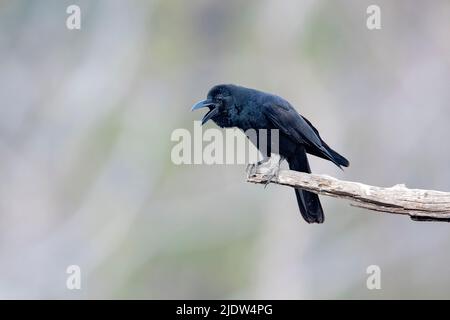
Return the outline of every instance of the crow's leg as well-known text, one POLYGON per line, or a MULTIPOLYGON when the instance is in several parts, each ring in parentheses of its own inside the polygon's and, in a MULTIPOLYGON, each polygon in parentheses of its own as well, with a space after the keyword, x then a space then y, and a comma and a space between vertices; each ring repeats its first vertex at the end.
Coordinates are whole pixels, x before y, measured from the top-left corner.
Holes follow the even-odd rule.
POLYGON ((246 171, 250 174, 254 173, 257 167, 264 165, 266 162, 270 161, 270 157, 264 157, 263 159, 255 163, 249 163, 246 167, 246 171))
POLYGON ((276 177, 277 177, 282 159, 279 154, 271 154, 271 156, 260 161, 255 164, 249 164, 247 167, 247 171, 248 177, 257 174, 261 174, 268 178, 265 187, 276 177))

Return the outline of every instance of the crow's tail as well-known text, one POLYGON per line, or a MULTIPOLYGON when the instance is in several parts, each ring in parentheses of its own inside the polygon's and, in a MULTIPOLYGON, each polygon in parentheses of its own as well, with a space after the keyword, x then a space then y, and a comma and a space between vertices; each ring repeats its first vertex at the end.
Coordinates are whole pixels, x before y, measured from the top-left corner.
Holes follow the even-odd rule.
MULTIPOLYGON (((302 216, 308 223, 324 223, 324 215, 323 211, 318 195, 314 193, 300 189, 295 189, 295 193, 297 198, 298 205, 302 216)), ((297 152, 293 157, 287 159, 290 169, 293 170, 302 172, 311 173, 306 153, 303 147, 301 151, 297 152)))

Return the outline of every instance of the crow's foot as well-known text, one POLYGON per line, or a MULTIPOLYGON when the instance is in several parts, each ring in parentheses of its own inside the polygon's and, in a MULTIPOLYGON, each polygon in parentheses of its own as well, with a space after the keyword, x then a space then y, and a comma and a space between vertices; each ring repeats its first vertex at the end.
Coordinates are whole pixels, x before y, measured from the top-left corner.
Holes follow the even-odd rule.
POLYGON ((277 155, 272 155, 271 157, 262 160, 254 164, 249 164, 246 169, 248 178, 255 175, 263 175, 266 179, 265 188, 272 181, 277 178, 280 168, 281 158, 277 155))

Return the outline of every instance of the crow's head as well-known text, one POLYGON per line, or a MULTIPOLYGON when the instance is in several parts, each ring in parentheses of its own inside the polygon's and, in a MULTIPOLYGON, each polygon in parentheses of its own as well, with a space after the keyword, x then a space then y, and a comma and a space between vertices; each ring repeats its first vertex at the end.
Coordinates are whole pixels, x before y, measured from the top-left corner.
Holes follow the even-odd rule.
POLYGON ((192 110, 195 110, 206 107, 210 109, 205 115, 202 120, 202 125, 206 123, 210 119, 214 121, 215 123, 221 127, 229 127, 233 125, 233 118, 236 112, 236 108, 235 97, 234 93, 239 87, 232 85, 217 85, 210 89, 207 95, 207 99, 199 102, 195 104, 192 108, 192 110))

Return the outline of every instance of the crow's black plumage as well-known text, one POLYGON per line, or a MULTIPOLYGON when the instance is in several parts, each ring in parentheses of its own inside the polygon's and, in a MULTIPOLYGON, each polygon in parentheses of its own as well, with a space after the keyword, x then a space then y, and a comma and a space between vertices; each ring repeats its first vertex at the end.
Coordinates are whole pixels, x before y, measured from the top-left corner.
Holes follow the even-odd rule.
MULTIPOLYGON (((196 104, 192 109, 193 110, 208 106, 209 110, 202 120, 202 124, 211 119, 219 126, 224 128, 231 127, 237 127, 245 131, 252 129, 279 129, 279 155, 289 163, 290 169, 307 173, 311 173, 306 153, 314 155, 330 161, 340 167, 349 165, 349 161, 333 150, 323 141, 318 132, 307 119, 302 116, 293 108, 289 102, 278 96, 256 90, 234 85, 217 85, 208 92, 207 99, 196 104)), ((295 192, 300 211, 304 219, 309 223, 322 223, 324 219, 323 211, 317 194, 296 188, 295 192)))

